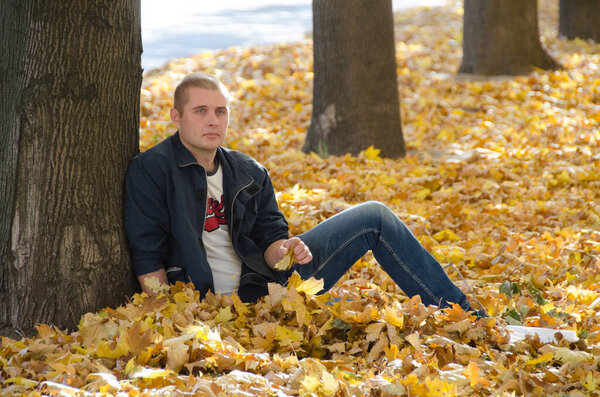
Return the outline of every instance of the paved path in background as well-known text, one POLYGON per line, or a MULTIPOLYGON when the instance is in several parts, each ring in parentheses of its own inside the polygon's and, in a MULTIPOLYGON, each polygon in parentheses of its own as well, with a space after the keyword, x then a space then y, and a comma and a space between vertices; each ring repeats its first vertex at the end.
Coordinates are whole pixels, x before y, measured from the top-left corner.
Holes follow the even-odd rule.
MULTIPOLYGON (((247 46, 280 42, 292 42, 300 40, 312 29, 312 0, 223 0, 219 1, 193 0, 142 0, 142 37, 144 48, 142 56, 142 64, 145 70, 159 67, 171 59, 188 56, 208 50, 220 49, 235 46, 247 46)), ((393 9, 398 10, 418 6, 432 6, 444 4, 447 0, 393 0, 393 9)))

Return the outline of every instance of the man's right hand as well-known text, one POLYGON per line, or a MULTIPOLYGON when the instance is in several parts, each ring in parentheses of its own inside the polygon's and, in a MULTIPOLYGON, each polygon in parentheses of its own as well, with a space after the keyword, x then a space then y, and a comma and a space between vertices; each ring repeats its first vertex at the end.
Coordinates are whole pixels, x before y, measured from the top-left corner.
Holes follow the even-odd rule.
POLYGON ((160 292, 161 288, 168 286, 168 281, 165 269, 159 269, 159 270, 139 276, 138 275, 138 279, 142 288, 143 292, 147 293, 148 295, 155 296, 160 292))

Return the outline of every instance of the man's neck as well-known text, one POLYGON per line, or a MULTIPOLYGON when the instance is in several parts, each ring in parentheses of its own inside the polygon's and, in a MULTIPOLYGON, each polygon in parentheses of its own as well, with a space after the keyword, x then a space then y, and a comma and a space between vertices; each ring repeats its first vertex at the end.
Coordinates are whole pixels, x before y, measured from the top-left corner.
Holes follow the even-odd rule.
POLYGON ((195 154, 194 155, 194 156, 196 160, 206 171, 208 173, 215 171, 216 167, 217 167, 216 156, 216 152, 211 155, 213 156, 207 155, 200 156, 195 154))
POLYGON ((181 142, 186 149, 190 152, 200 166, 201 165, 205 170, 209 173, 215 170, 217 164, 216 160, 216 155, 218 148, 213 151, 196 151, 192 148, 187 145, 182 139, 181 142))
POLYGON ((189 147, 182 141, 183 146, 190 152, 200 166, 201 165, 208 173, 212 172, 215 169, 217 164, 216 160, 216 153, 218 149, 216 149, 213 151, 196 151, 189 147))

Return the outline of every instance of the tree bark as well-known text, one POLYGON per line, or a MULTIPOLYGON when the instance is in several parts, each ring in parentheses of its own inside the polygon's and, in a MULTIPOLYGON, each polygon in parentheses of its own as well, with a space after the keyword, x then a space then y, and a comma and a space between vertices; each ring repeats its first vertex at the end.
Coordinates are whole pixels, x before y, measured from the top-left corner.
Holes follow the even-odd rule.
POLYGON ((356 154, 372 145, 381 150, 381 155, 388 157, 400 157, 406 155, 401 126, 397 81, 392 7, 391 0, 372 0, 367 3, 362 0, 313 0, 314 80, 313 108, 312 119, 303 149, 306 153, 312 151, 322 156, 350 153, 356 154))
POLYGON ((590 39, 596 42, 600 42, 600 1, 596 0, 560 0, 559 7, 559 34, 569 39, 581 38, 585 40, 590 39))
POLYGON ((535 67, 543 69, 557 69, 561 66, 547 53, 540 43, 537 16, 537 0, 465 0, 464 4, 463 31, 463 59, 458 73, 466 73, 488 75, 518 75, 530 73, 535 67))
POLYGON ((122 224, 122 184, 128 163, 138 150, 139 132, 139 93, 142 79, 141 54, 140 0, 82 0, 78 1, 48 0, 6 0, 0 15, 0 142, 0 332, 5 334, 18 330, 30 335, 36 323, 51 323, 60 328, 72 328, 84 313, 121 303, 133 292, 134 284, 122 224))

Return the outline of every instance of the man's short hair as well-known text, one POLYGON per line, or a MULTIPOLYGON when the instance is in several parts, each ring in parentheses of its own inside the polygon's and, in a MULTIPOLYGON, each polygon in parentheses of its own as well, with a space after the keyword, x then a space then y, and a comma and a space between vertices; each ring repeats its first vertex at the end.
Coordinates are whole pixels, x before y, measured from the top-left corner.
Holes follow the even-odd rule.
POLYGON ((219 90, 225 98, 227 107, 229 107, 230 97, 227 89, 215 76, 200 72, 196 72, 187 75, 179 82, 174 91, 174 108, 182 115, 185 104, 188 102, 188 92, 189 88, 194 87, 210 90, 219 90))

